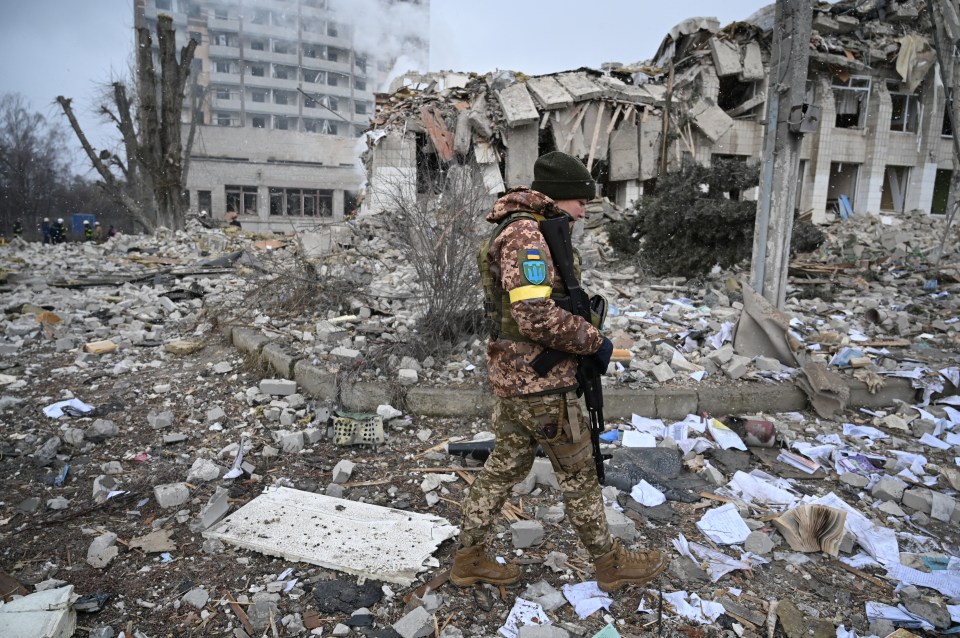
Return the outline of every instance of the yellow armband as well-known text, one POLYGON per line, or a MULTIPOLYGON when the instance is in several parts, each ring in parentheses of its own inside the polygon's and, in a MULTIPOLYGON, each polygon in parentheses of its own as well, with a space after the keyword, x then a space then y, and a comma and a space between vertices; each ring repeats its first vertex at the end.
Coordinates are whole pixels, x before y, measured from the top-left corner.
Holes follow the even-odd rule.
POLYGON ((509 291, 509 298, 511 303, 531 299, 549 299, 553 289, 549 286, 537 286, 529 285, 515 288, 509 291))

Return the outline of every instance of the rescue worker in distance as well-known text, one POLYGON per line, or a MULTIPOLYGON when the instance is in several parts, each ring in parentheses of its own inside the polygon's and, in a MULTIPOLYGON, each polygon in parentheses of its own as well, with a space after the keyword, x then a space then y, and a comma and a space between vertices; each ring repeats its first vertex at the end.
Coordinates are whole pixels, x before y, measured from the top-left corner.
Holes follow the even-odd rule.
MULTIPOLYGON (((476 583, 513 584, 521 578, 517 564, 499 564, 486 554, 487 537, 493 520, 513 487, 529 474, 538 444, 543 447, 552 464, 563 493, 566 515, 594 562, 598 586, 609 593, 627 584, 645 584, 665 570, 668 560, 660 551, 629 551, 609 533, 588 430, 576 392, 578 356, 605 371, 614 347, 591 323, 563 308, 567 292, 539 227, 539 220, 566 215, 572 225, 584 217, 586 202, 595 196, 595 183, 584 165, 576 158, 561 152, 549 152, 535 161, 532 188, 513 188, 497 201, 486 219, 497 226, 491 239, 482 245, 478 258, 484 283, 485 304, 492 326, 487 348, 488 375, 497 400, 493 417, 497 444, 463 503, 460 542, 449 578, 459 587, 476 583), (571 353, 541 377, 530 364, 547 348, 571 353)), ((576 252, 575 275, 580 276, 579 256, 576 252)))

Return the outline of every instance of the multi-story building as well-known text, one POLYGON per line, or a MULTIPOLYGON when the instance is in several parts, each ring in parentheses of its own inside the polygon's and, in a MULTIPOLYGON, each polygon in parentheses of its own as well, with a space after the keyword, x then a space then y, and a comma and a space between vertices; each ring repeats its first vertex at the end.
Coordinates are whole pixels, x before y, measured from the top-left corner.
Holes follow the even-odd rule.
MULTIPOLYGON (((187 181, 191 211, 206 210, 216 218, 234 210, 245 228, 253 230, 290 230, 345 216, 354 210, 364 174, 358 167, 358 138, 368 126, 378 83, 385 78, 399 52, 378 51, 379 58, 355 48, 351 11, 360 4, 325 0, 134 0, 135 24, 153 29, 158 13, 172 15, 179 49, 190 38, 198 42, 185 102, 183 140, 187 141, 190 95, 195 91, 202 101, 189 162, 187 181)), ((422 14, 422 30, 405 41, 426 60, 429 0, 410 1, 422 14)), ((385 9, 405 0, 385 0, 382 5, 385 9)))

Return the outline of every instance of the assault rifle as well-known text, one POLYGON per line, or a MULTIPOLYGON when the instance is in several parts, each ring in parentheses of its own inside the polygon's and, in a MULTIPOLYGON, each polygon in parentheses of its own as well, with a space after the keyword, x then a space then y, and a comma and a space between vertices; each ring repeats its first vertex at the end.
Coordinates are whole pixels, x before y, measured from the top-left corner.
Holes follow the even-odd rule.
MULTIPOLYGON (((563 216, 541 220, 539 225, 557 271, 567 291, 569 302, 562 307, 592 323, 592 302, 581 288, 574 271, 574 258, 570 232, 569 217, 563 216)), ((578 357, 578 369, 577 373, 578 393, 584 396, 590 423, 590 434, 598 480, 602 486, 605 479, 604 468, 599 439, 604 430, 601 376, 604 371, 597 368, 588 357, 578 357)), ((555 365, 571 354, 555 350, 547 349, 534 360, 532 366, 537 373, 543 376, 555 365)), ((595 297, 600 305, 606 303, 601 297, 595 297)))

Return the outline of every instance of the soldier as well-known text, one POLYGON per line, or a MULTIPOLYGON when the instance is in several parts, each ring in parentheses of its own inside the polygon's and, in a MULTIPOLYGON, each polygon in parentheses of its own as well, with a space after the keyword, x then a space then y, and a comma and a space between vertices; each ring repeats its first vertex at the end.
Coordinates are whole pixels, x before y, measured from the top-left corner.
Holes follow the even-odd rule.
MULTIPOLYGON (((585 203, 595 196, 595 182, 581 161, 558 151, 541 156, 535 163, 532 188, 516 187, 499 199, 485 219, 498 226, 478 257, 484 282, 485 306, 493 323, 487 347, 488 375, 497 400, 493 417, 497 444, 461 506, 463 520, 450 578, 458 587, 476 583, 513 584, 521 577, 517 564, 499 564, 486 554, 487 537, 494 515, 499 512, 511 488, 529 474, 539 443, 550 459, 563 493, 566 515, 595 563, 597 583, 602 590, 612 592, 627 584, 645 584, 664 571, 669 560, 659 551, 629 551, 611 536, 606 519, 589 434, 576 392, 578 358, 605 371, 613 350, 612 342, 588 321, 564 309, 566 289, 539 228, 539 220, 566 215, 572 225, 585 216, 585 203), (570 353, 541 377, 530 363, 547 348, 570 353)), ((579 278, 579 263, 574 266, 579 278)))

